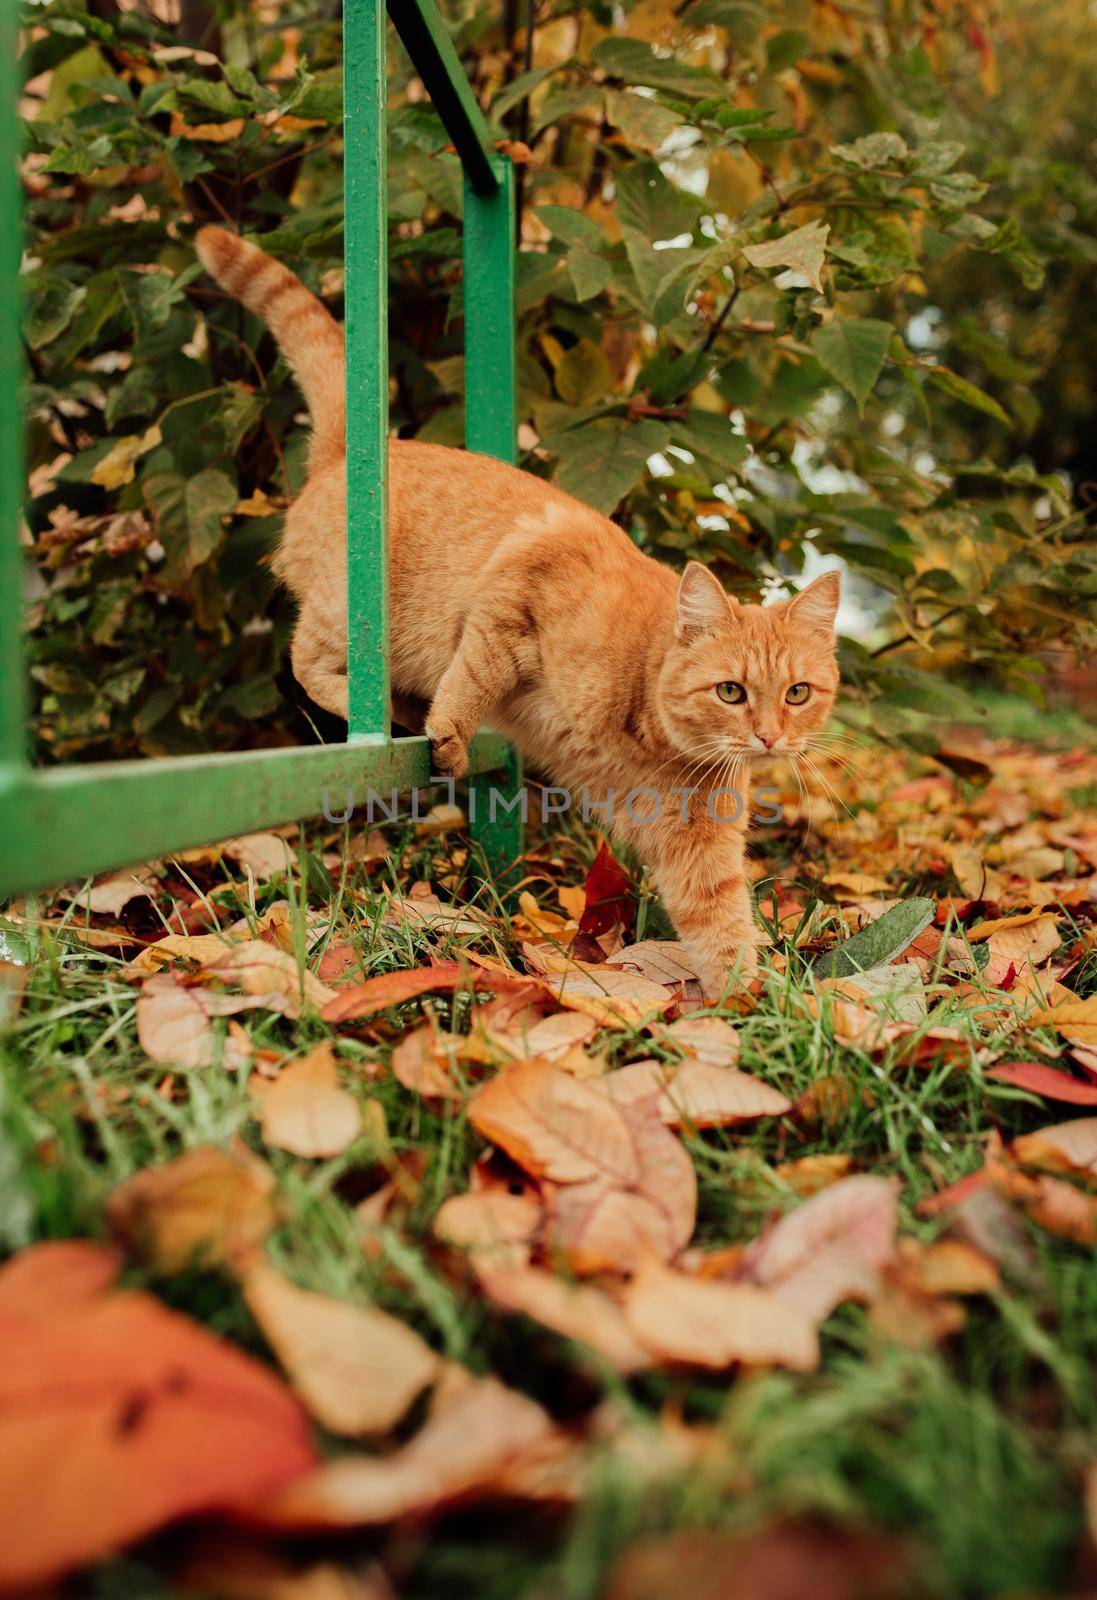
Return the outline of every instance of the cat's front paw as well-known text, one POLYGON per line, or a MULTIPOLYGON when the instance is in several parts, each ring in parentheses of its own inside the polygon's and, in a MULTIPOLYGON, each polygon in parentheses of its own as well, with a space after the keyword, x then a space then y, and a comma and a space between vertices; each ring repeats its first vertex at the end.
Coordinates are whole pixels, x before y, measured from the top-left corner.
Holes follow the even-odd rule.
POLYGON ((432 746, 432 771, 460 780, 467 774, 469 765, 468 744, 451 724, 428 722, 425 730, 432 746))

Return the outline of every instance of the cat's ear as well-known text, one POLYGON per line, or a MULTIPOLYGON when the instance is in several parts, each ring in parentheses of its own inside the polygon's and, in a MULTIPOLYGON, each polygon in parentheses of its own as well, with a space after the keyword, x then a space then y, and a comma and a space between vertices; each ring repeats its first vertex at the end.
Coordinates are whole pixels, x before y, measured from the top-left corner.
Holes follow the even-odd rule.
POLYGON ((787 619, 800 627, 828 634, 833 633, 835 620, 840 601, 840 575, 832 571, 823 574, 808 585, 787 603, 787 619))
POLYGON ((684 569, 678 589, 676 613, 676 635, 679 640, 686 641, 696 635, 713 631, 723 622, 727 621, 733 603, 708 568, 696 561, 690 561, 684 569))

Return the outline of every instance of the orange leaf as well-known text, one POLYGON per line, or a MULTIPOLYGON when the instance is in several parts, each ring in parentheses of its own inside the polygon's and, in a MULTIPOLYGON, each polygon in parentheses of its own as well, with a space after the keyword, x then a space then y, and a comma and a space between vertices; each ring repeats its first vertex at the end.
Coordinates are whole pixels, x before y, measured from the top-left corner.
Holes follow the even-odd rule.
POLYGON ((88 1240, 43 1241, 28 1247, 11 1258, 0 1271, 0 1312, 39 1316, 65 1310, 104 1292, 113 1286, 121 1270, 123 1260, 117 1251, 88 1240))
POLYGON ((116 1188, 107 1201, 107 1216, 112 1230, 129 1252, 164 1275, 180 1272, 193 1265, 240 1267, 252 1258, 276 1221, 274 1198, 275 1180, 268 1166, 240 1145, 228 1150, 200 1146, 160 1166, 139 1171, 116 1188))
POLYGON ((470 1103, 469 1118, 478 1131, 535 1176, 561 1183, 579 1183, 601 1178, 627 1187, 638 1179, 639 1167, 630 1134, 620 1112, 599 1089, 548 1064, 533 1062, 516 1065, 481 1089, 470 1103))
POLYGON ((591 1348, 616 1370, 628 1374, 650 1365, 650 1357, 630 1330, 620 1306, 601 1288, 572 1284, 541 1268, 519 1266, 485 1271, 480 1278, 485 1293, 497 1305, 509 1311, 523 1314, 566 1338, 591 1348))
POLYGON ((357 1100, 347 1090, 340 1088, 333 1046, 328 1040, 315 1046, 307 1054, 289 1063, 272 1083, 264 1086, 259 1103, 264 1143, 306 1158, 327 1158, 343 1153, 361 1133, 363 1124, 357 1100))
POLYGON ((647 1262, 637 1275, 625 1296, 625 1316, 638 1341, 658 1360, 723 1371, 739 1362, 780 1365, 803 1371, 815 1369, 819 1359, 817 1337, 811 1321, 794 1306, 761 1288, 693 1277, 647 1262))
POLYGON ((476 971, 456 961, 421 968, 382 974, 344 991, 326 1004, 321 1014, 325 1021, 336 1024, 370 1016, 427 993, 451 993, 457 990, 479 988, 501 992, 508 987, 528 988, 531 981, 516 974, 505 974, 501 971, 476 971))
POLYGON ((244 1285, 246 1302, 304 1404, 315 1418, 333 1433, 349 1435, 385 1432, 399 1421, 415 1398, 437 1374, 440 1359, 409 1327, 375 1307, 357 1305, 301 1289, 267 1265, 258 1265, 248 1272, 244 1285))
POLYGON ((0 1586, 21 1593, 112 1552, 179 1516, 228 1508, 241 1499, 273 1491, 314 1465, 306 1418, 297 1403, 266 1368, 143 1293, 94 1297, 43 1319, 0 1315, 0 1586))
POLYGON ((1016 1062, 990 1069, 986 1074, 988 1078, 1007 1083, 1051 1100, 1080 1105, 1097 1105, 1097 1085, 1080 1080, 1060 1070, 1038 1062, 1016 1062))
POLYGON ((895 1255, 897 1214, 895 1186, 890 1180, 863 1174, 829 1185, 783 1217, 750 1249, 745 1263, 750 1277, 816 1322, 821 1321, 845 1298, 869 1299, 878 1287, 880 1269, 895 1255))
POLYGON ((1086 1117, 1040 1129, 1016 1139, 1011 1147, 1014 1157, 1023 1164, 1097 1177, 1097 1117, 1086 1117))

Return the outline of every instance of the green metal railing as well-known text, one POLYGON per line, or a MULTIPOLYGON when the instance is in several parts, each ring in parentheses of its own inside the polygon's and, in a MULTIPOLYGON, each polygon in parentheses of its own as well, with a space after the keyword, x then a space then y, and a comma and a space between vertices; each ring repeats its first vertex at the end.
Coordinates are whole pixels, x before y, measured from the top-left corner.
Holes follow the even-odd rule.
MULTIPOLYGON (((386 155, 386 15, 381 0, 344 0, 347 425, 347 602, 349 715, 347 744, 34 770, 28 763, 19 522, 22 497, 19 327, 19 196, 17 175, 15 6, 3 4, 0 43, 0 252, 0 392, 0 895, 19 893, 315 814, 325 792, 362 803, 369 794, 427 788, 431 756, 426 738, 390 738, 387 486, 388 409, 386 155)), ((464 172, 464 274, 468 448, 514 461, 515 422, 513 169, 492 147, 490 136, 432 0, 389 0, 390 15, 462 161, 464 172)), ((521 814, 506 807, 521 780, 517 756, 501 738, 485 731, 471 750, 472 830, 492 873, 500 876, 521 852, 521 814), (498 804, 488 803, 488 778, 498 804)))

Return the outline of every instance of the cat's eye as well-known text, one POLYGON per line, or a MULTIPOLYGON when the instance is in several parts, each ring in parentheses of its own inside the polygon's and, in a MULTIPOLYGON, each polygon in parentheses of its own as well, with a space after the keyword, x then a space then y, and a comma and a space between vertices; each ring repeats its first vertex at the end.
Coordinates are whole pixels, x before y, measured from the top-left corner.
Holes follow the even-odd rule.
POLYGON ((716 685, 716 693, 721 700, 728 704, 741 704, 747 699, 746 691, 742 684, 732 681, 727 681, 716 685))
POLYGON ((804 682, 800 682, 791 686, 786 694, 786 702, 792 705, 800 705, 805 703, 810 697, 812 691, 810 685, 804 682))

